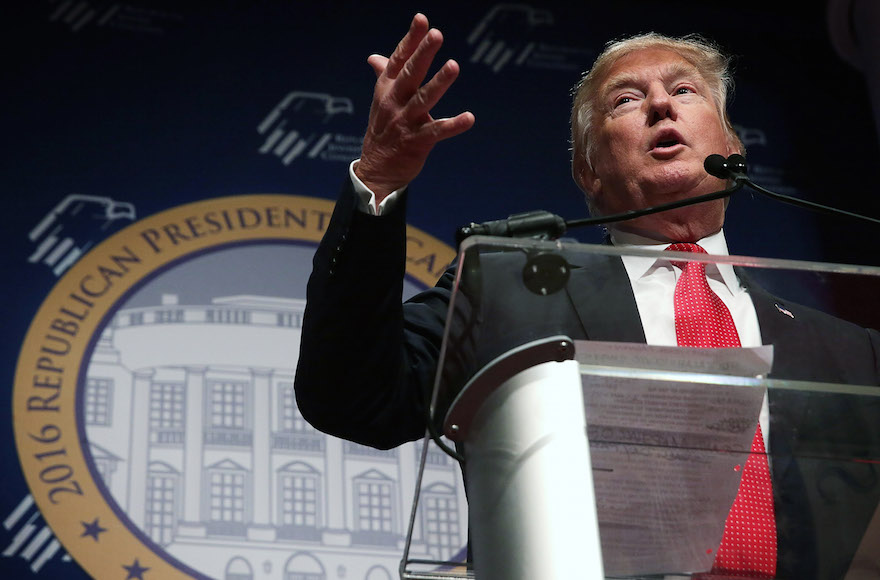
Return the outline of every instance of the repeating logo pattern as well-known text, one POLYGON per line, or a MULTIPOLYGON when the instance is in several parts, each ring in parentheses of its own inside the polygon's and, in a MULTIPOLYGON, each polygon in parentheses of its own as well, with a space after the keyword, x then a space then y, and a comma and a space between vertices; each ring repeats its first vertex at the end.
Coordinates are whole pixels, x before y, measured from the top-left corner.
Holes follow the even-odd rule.
POLYGON ((56 277, 62 275, 71 265, 112 228, 117 228, 118 224, 130 222, 136 219, 135 207, 132 203, 115 201, 107 197, 72 194, 67 196, 60 202, 33 227, 28 235, 28 240, 36 246, 27 260, 31 263, 41 263, 51 268, 56 277))
POLYGON ((126 32, 159 35, 180 23, 183 18, 179 12, 129 3, 106 0, 49 0, 49 23, 63 26, 75 33, 90 28, 110 29, 126 32))
POLYGON ((473 50, 469 58, 470 62, 486 65, 496 74, 510 66, 579 72, 595 57, 594 51, 580 47, 560 45, 546 40, 552 39, 552 32, 555 21, 554 15, 548 10, 535 8, 527 4, 495 4, 478 23, 468 36, 467 43, 473 50))
POLYGON ((352 115, 354 111, 353 103, 349 98, 320 93, 293 91, 283 97, 280 101, 257 126, 257 131, 264 139, 258 150, 260 154, 277 156, 284 165, 289 165, 298 158, 328 161, 349 161, 360 156, 362 137, 339 132, 339 123, 335 119, 341 115, 352 115))

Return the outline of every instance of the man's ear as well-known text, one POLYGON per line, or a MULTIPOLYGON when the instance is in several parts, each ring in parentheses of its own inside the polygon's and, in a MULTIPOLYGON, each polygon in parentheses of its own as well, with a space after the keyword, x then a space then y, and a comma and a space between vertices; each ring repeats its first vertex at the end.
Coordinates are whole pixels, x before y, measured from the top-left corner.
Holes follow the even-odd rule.
POLYGON ((591 207, 596 207, 600 203, 602 192, 602 180, 588 164, 584 162, 579 169, 579 183, 581 187, 588 199, 591 207))
POLYGON ((728 157, 734 154, 744 155, 743 151, 744 147, 740 141, 738 137, 736 137, 735 133, 732 135, 728 135, 727 152, 726 156, 728 157))

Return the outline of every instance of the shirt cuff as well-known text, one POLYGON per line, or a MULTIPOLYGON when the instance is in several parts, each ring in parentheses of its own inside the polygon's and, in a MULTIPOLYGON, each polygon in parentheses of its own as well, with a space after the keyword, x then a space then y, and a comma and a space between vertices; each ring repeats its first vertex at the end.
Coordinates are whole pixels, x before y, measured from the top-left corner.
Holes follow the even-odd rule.
POLYGON ((358 198, 358 209, 362 212, 371 215, 382 215, 393 208, 398 201, 405 187, 393 191, 380 202, 377 207, 375 194, 359 179, 355 173, 354 168, 359 159, 355 159, 349 166, 349 176, 353 185, 354 190, 358 198))

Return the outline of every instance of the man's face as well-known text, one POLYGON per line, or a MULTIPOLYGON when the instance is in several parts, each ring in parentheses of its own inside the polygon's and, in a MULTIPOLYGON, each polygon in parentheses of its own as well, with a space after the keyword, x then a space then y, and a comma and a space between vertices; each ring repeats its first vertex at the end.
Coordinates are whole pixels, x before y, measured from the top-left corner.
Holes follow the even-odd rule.
MULTIPOLYGON (((708 154, 718 153, 727 156, 735 152, 724 130, 721 116, 715 105, 706 82, 694 66, 674 52, 666 49, 653 48, 633 52, 619 59, 609 71, 597 96, 596 111, 592 138, 595 142, 592 170, 585 169, 584 181, 592 193, 593 204, 604 215, 646 207, 723 189, 726 184, 704 172, 703 163, 708 154)), ((719 206, 723 221, 723 202, 719 206)))

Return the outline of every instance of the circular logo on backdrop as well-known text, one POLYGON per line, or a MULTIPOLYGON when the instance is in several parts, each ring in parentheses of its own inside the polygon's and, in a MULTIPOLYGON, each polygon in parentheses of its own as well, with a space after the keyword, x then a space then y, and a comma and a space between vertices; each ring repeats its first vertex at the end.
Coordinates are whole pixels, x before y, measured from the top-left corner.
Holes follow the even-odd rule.
MULTIPOLYGON (((176 207, 137 222, 108 239, 75 263, 48 295, 29 327, 16 368, 13 404, 14 431, 21 465, 35 501, 60 542, 90 575, 101 579, 250 578, 382 578, 397 568, 402 515, 396 495, 410 495, 398 470, 411 466, 411 459, 361 449, 315 431, 298 415, 293 390, 306 284, 314 251, 329 222, 334 203, 322 199, 285 195, 253 195, 214 199, 176 207), (357 456, 357 469, 349 479, 327 458, 357 456), (339 547, 377 546, 379 559, 364 558, 369 550, 339 547)), ((405 294, 432 285, 455 256, 453 248, 409 226, 405 294)), ((456 466, 436 470, 432 490, 443 500, 446 537, 437 540, 439 548, 458 549, 466 540, 456 466)))

